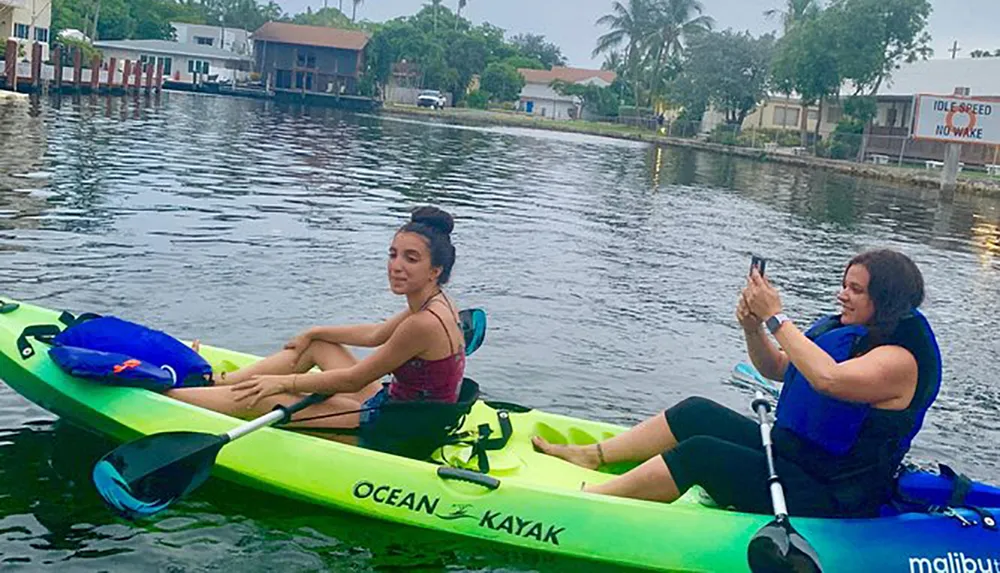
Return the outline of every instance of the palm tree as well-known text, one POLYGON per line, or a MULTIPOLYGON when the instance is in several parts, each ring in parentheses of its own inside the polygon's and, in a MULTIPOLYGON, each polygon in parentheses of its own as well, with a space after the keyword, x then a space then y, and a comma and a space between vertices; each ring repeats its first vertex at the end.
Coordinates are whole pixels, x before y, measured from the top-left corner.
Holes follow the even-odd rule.
POLYGON ((642 63, 640 51, 650 35, 649 18, 649 0, 626 0, 627 5, 617 0, 612 3, 612 11, 597 20, 595 24, 609 28, 608 32, 599 37, 592 55, 596 57, 602 53, 615 52, 625 43, 625 49, 622 58, 633 83, 635 99, 635 106, 639 106, 639 69, 642 63))
POLYGON ((647 56, 653 67, 650 85, 655 86, 651 91, 650 100, 664 88, 667 78, 665 72, 671 68, 671 61, 680 60, 686 41, 699 34, 710 31, 714 25, 714 19, 703 14, 704 8, 700 0, 656 0, 652 7, 652 24, 654 31, 648 49, 647 56))
POLYGON ((784 9, 772 9, 764 12, 765 17, 772 18, 776 16, 780 16, 784 30, 786 33, 801 21, 810 19, 818 15, 820 8, 817 0, 786 0, 786 5, 784 9))
POLYGON ((358 6, 363 3, 364 0, 352 0, 353 4, 352 15, 352 20, 351 18, 352 23, 356 22, 356 14, 358 6))
POLYGON ((616 50, 608 53, 600 69, 619 72, 622 68, 623 64, 622 52, 616 50))

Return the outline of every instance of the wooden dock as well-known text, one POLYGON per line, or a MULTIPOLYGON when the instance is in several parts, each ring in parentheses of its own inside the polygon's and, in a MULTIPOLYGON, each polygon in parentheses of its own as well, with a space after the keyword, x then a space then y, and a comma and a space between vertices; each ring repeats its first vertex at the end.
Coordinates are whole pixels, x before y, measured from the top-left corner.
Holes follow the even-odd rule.
POLYGON ((42 64, 42 45, 36 42, 32 47, 32 56, 30 62, 17 62, 18 42, 8 39, 5 51, 4 72, 0 82, 0 88, 23 93, 54 91, 62 93, 125 93, 161 91, 163 82, 162 62, 156 66, 125 60, 120 78, 116 58, 111 58, 106 64, 97 56, 84 68, 81 51, 75 49, 71 50, 73 66, 63 66, 62 48, 58 45, 51 50, 51 59, 55 64, 42 64))
POLYGON ((0 89, 24 93, 46 92, 69 93, 107 93, 112 94, 160 92, 165 89, 260 99, 268 99, 366 112, 375 111, 381 107, 381 100, 369 97, 308 91, 301 89, 271 89, 202 82, 189 83, 173 81, 163 75, 162 59, 155 65, 125 60, 120 78, 117 58, 110 58, 106 63, 96 56, 85 68, 81 52, 75 48, 71 50, 72 66, 64 66, 62 48, 57 46, 52 49, 51 58, 54 64, 42 64, 42 46, 38 43, 33 44, 31 62, 17 62, 18 42, 9 39, 6 46, 3 75, 0 79, 0 89))

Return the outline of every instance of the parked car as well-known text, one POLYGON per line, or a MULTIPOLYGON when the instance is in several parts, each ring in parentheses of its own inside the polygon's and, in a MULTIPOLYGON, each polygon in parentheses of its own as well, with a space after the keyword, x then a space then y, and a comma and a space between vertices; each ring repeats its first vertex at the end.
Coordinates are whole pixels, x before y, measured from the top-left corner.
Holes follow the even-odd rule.
POLYGON ((438 90, 424 90, 418 95, 417 102, 418 107, 429 107, 435 109, 443 109, 447 104, 447 98, 438 90))

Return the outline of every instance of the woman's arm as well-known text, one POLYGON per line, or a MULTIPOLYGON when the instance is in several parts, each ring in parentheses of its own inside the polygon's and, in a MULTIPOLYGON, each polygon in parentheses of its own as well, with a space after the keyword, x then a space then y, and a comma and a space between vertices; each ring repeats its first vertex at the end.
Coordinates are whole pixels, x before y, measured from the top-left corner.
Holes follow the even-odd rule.
POLYGON ((880 346, 859 357, 838 363, 793 324, 786 322, 777 331, 775 336, 795 366, 818 392, 843 400, 856 403, 879 404, 902 398, 911 398, 915 390, 918 373, 916 360, 908 350, 898 346, 880 346))
MULTIPOLYGON (((880 404, 899 399, 911 399, 916 386, 917 376, 917 365, 913 356, 904 348, 897 346, 880 346, 862 356, 838 363, 791 322, 784 322, 775 333, 775 337, 789 360, 818 392, 843 400, 857 403, 880 404)), ((782 304, 777 290, 754 270, 751 274, 750 283, 744 291, 747 309, 755 315, 771 317, 781 312, 782 304)))
POLYGON ((782 381, 789 364, 789 356, 773 344, 766 334, 762 326, 758 325, 755 329, 750 330, 744 329, 744 333, 748 354, 753 364, 760 374, 769 379, 776 381, 782 381))
POLYGON ((408 309, 379 324, 350 325, 346 326, 319 326, 311 328, 305 334, 311 340, 320 340, 325 342, 342 344, 350 346, 371 348, 385 344, 392 334, 407 317, 412 314, 408 309))
POLYGON ((403 321, 391 334, 386 342, 378 347, 376 351, 354 365, 348 368, 302 374, 295 377, 293 392, 302 393, 317 393, 328 394, 357 392, 372 382, 393 371, 403 364, 426 351, 435 333, 436 320, 427 315, 415 315, 409 320, 403 321))
POLYGON ((782 381, 789 362, 787 356, 773 344, 763 331, 762 320, 750 310, 745 296, 741 293, 736 310, 736 317, 743 329, 748 354, 754 366, 764 377, 777 381, 782 381))

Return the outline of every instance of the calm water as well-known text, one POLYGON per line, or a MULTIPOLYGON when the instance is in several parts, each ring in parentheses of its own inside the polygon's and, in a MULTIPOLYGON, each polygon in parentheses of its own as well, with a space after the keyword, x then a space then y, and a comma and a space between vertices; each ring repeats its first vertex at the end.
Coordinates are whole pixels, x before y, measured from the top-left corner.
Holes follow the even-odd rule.
MULTIPOLYGON (((704 394, 735 408, 747 408, 748 393, 725 383, 730 367, 745 357, 733 308, 753 250, 771 258, 768 271, 800 325, 833 309, 842 265, 856 252, 875 245, 901 248, 921 265, 930 288, 926 313, 936 327, 945 360, 946 385, 912 453, 918 461, 944 460, 977 478, 1000 481, 1000 389, 995 367, 1000 349, 1000 202, 893 188, 823 173, 605 139, 512 129, 472 129, 212 97, 165 93, 162 99, 66 99, 0 107, 0 293, 51 307, 118 314, 186 337, 257 353, 269 352, 311 324, 370 321, 402 308, 384 284, 384 254, 392 234, 412 206, 433 202, 455 213, 458 260, 450 290, 463 306, 484 306, 490 314, 490 335, 468 367, 489 395, 559 412, 622 423, 633 423, 689 394, 704 394)), ((63 423, 0 385, 0 566, 37 570, 273 570, 408 568, 443 570, 555 571, 589 566, 330 512, 214 481, 153 523, 138 525, 116 520, 102 507, 88 479, 93 461, 115 445, 63 423)))

